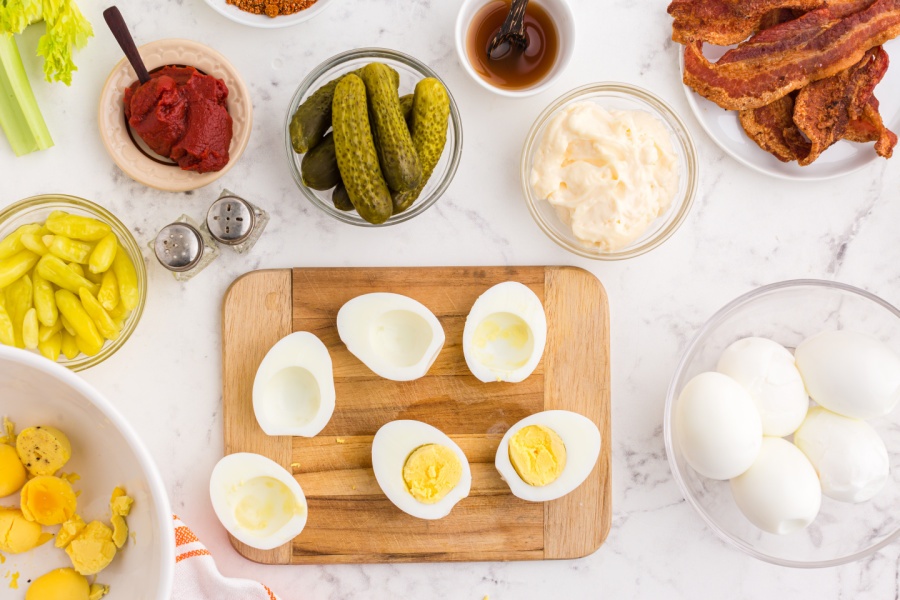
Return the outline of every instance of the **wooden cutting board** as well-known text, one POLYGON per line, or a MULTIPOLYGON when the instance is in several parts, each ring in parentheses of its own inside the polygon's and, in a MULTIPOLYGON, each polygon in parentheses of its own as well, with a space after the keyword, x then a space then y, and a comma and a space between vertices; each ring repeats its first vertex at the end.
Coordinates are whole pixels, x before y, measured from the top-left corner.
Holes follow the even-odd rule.
POLYGON ((306 528, 293 542, 267 552, 250 548, 231 538, 235 547, 244 557, 265 564, 309 564, 528 560, 580 558, 596 551, 608 535, 611 521, 611 464, 608 303, 602 284, 587 271, 570 267, 454 267, 446 268, 327 268, 257 271, 237 279, 226 294, 223 311, 224 434, 226 454, 251 451, 269 457, 292 472, 306 493, 310 512, 306 528), (471 494, 440 521, 419 520, 400 511, 380 492, 371 467, 371 440, 380 426, 394 419, 418 419, 441 429, 458 443, 470 461, 473 480, 471 494), (586 415, 597 423, 603 439, 599 461, 586 481, 569 496, 547 503, 528 503, 513 496, 494 468, 494 455, 505 430, 533 412, 563 408, 586 415), (382 380, 349 353, 338 337, 335 320, 339 308, 352 297, 375 291, 405 294, 432 309, 446 331, 446 344, 427 376, 411 383, 382 380), (282 337, 296 331, 312 331, 327 345, 333 359, 337 406, 330 423, 316 438, 268 437, 254 418, 251 393, 255 373, 266 352, 282 337), (548 323, 547 345, 540 365, 531 377, 519 384, 481 383, 470 374, 460 345, 465 319, 476 298, 494 284, 512 280, 528 285, 543 301, 548 323))

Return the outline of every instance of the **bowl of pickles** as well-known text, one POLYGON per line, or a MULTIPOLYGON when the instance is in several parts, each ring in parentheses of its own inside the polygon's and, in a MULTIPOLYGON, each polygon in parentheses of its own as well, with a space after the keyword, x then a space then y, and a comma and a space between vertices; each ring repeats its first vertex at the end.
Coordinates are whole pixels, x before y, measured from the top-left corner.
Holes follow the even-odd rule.
POLYGON ((321 64, 305 78, 293 96, 284 125, 285 145, 293 177, 303 195, 317 208, 342 222, 363 227, 393 225, 410 220, 433 206, 450 185, 460 161, 462 149, 462 124, 456 103, 445 84, 435 72, 419 60, 397 51, 377 48, 362 48, 339 54, 321 64))
POLYGON ((51 194, 25 199, 0 211, 0 344, 34 351, 75 371, 80 371, 95 366, 113 354, 129 339, 141 317, 146 299, 146 268, 138 244, 126 226, 103 207, 87 200, 67 195, 51 194))

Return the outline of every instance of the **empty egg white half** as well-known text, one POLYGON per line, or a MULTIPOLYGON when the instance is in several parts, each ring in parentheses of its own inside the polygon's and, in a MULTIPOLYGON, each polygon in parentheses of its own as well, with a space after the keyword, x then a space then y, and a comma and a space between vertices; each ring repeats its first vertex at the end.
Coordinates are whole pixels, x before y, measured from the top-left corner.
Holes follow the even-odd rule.
POLYGON ((769 339, 751 337, 736 341, 725 350, 718 361, 717 371, 729 376, 747 389, 760 412, 764 435, 779 437, 788 436, 798 428, 806 415, 809 405, 809 399, 801 376, 790 351, 781 345, 769 339))
POLYGON ((466 363, 474 376, 483 382, 521 382, 533 373, 543 354, 547 336, 546 316, 540 300, 532 290, 519 282, 504 282, 489 289, 476 300, 466 320, 463 336, 463 346, 466 363))
POLYGON ((455 505, 470 494, 472 479, 470 467, 466 456, 455 442, 437 428, 419 421, 409 420, 400 420, 387 423, 379 429, 374 438, 372 448, 372 465, 377 482, 387 497, 397 508, 410 515, 421 519, 434 520, 442 518, 449 514, 455 505), (459 482, 442 498, 434 503, 428 504, 419 501, 411 494, 403 476, 403 469, 409 457, 416 450, 431 443, 450 449, 460 463, 462 470, 459 482))
POLYGON ((287 543, 300 534, 306 524, 308 512, 305 496, 299 484, 287 470, 268 458, 253 453, 237 453, 223 457, 213 469, 210 484, 210 496, 214 510, 219 520, 229 533, 244 544, 262 550, 269 550, 287 543))
POLYGON ((844 417, 820 407, 813 407, 794 436, 794 443, 808 458, 817 472, 821 483, 823 494, 836 500, 847 502, 861 502, 871 499, 883 488, 889 476, 890 467, 889 458, 885 444, 876 431, 865 421, 844 417))
POLYGON ((784 535, 803 530, 817 517, 821 504, 821 487, 814 468, 805 455, 796 446, 781 438, 765 437, 758 456, 750 468, 741 475, 731 480, 731 489, 737 505, 752 524, 769 533, 784 535))
POLYGON ((397 381, 410 381, 423 377, 437 358, 445 341, 445 334, 439 321, 429 309, 419 302, 406 296, 390 293, 372 293, 356 297, 344 304, 338 313, 337 324, 340 337, 350 352, 376 374, 386 379, 397 381))
POLYGON ((749 468, 757 457, 762 441, 762 424, 759 412, 748 391, 730 377, 717 372, 700 373, 686 384, 680 395, 675 409, 674 424, 680 447, 689 465, 700 474, 711 479, 724 480, 738 476, 749 468))
POLYGON ((534 414, 519 421, 508 430, 500 442, 495 458, 495 467, 509 487, 512 494, 521 499, 534 502, 550 501, 564 496, 573 491, 584 482, 591 472, 598 459, 601 446, 601 435, 595 423, 583 415, 563 410, 551 410, 534 414), (556 433, 565 445, 566 459, 565 465, 557 479, 543 486, 533 486, 523 480, 512 464, 509 448, 511 438, 522 429, 532 425, 542 426, 556 433))
POLYGON ((866 419, 884 416, 892 411, 900 399, 900 358, 885 344, 869 335, 847 330, 822 332, 806 340, 798 346, 795 352, 796 363, 812 399, 826 409, 851 418, 866 419))
POLYGON ((296 332, 283 338, 272 347, 262 361, 255 377, 253 388, 253 407, 256 418, 264 432, 271 436, 285 435, 307 437, 314 437, 328 424, 335 407, 335 391, 331 358, 325 345, 313 334, 306 332, 296 332))

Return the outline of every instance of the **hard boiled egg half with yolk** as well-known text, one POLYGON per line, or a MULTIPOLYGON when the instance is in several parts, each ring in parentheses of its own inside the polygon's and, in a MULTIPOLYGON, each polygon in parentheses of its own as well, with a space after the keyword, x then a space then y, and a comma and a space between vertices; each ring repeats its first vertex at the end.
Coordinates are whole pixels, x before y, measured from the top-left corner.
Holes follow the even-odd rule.
POLYGON ((336 399, 332 363, 327 347, 313 334, 306 332, 296 332, 283 338, 272 347, 262 361, 255 377, 253 388, 253 407, 256 418, 265 433, 272 436, 283 435, 310 437, 317 435, 326 425, 333 414, 336 399))
POLYGON ((210 496, 214 510, 219 520, 229 533, 244 544, 262 550, 269 550, 287 543, 300 534, 306 524, 308 511, 305 496, 299 484, 289 472, 273 461, 260 455, 249 453, 237 453, 223 457, 213 470, 210 483, 210 496))
POLYGON ((475 302, 467 318, 463 335, 463 346, 466 363, 474 376, 483 382, 521 382, 532 374, 540 361, 546 344, 547 332, 546 316, 541 301, 531 289, 518 282, 505 282, 489 288, 475 302))
POLYGON ((457 444, 437 428, 419 421, 409 420, 399 420, 385 424, 377 432, 372 444, 372 465, 377 482, 389 500, 403 512, 421 519, 435 520, 446 516, 459 501, 468 496, 471 488, 472 478, 468 460, 457 444))
POLYGON ((340 337, 350 352, 376 374, 386 379, 397 381, 410 381, 423 377, 437 358, 445 341, 445 334, 439 321, 429 309, 419 302, 406 296, 390 293, 369 293, 352 299, 342 306, 337 317, 337 326, 340 337))
POLYGON ((601 445, 601 435, 593 421, 579 414, 561 410, 539 412, 521 420, 508 430, 500 442, 495 458, 495 466, 515 496, 524 500, 536 502, 553 500, 566 495, 582 484, 591 472, 598 458, 601 445))

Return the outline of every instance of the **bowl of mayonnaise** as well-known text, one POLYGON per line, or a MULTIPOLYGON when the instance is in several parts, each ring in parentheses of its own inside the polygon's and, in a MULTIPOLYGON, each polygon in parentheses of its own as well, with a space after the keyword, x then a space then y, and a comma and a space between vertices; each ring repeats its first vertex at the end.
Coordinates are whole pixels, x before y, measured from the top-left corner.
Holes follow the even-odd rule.
POLYGON ((528 134, 521 161, 521 179, 528 207, 537 224, 556 243, 577 255, 598 260, 619 260, 640 255, 659 246, 674 234, 688 214, 698 188, 698 161, 694 142, 682 120, 664 101, 644 89, 624 83, 604 82, 580 87, 560 97, 541 113, 528 134))

